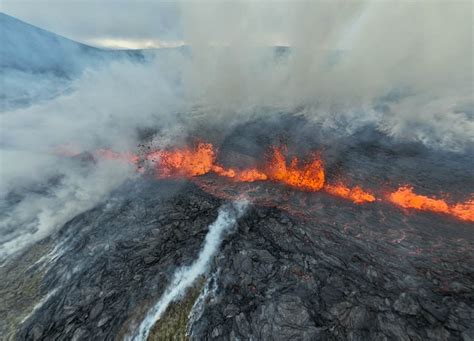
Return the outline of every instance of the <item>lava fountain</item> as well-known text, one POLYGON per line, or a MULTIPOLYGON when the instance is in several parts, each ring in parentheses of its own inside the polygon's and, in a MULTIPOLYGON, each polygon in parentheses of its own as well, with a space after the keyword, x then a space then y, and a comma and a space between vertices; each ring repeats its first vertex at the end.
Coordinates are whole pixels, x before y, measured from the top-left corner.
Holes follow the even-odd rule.
MULTIPOLYGON (((268 182, 279 183, 298 191, 311 192, 323 191, 331 195, 359 204, 371 203, 377 201, 387 202, 402 208, 448 215, 463 221, 474 221, 474 198, 462 202, 451 204, 443 199, 433 198, 415 193, 412 186, 404 185, 388 193, 376 192, 369 192, 358 185, 351 187, 340 181, 331 184, 326 181, 326 174, 323 161, 319 153, 313 153, 310 158, 304 159, 294 157, 287 161, 287 150, 285 146, 278 147, 272 146, 261 167, 242 168, 228 168, 216 162, 217 150, 211 143, 199 142, 193 147, 188 146, 167 150, 154 150, 141 155, 128 152, 117 152, 106 149, 100 149, 95 152, 96 157, 105 159, 120 160, 136 165, 138 171, 142 172, 144 163, 151 164, 156 178, 191 178, 205 175, 211 173, 238 183, 268 182)), ((67 157, 71 154, 66 151, 59 154, 67 157)))

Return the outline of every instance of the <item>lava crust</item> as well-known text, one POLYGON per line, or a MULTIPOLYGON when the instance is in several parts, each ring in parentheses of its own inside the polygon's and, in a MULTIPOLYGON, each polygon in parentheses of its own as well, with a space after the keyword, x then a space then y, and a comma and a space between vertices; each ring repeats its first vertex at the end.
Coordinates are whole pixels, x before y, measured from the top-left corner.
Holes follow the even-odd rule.
MULTIPOLYGON (((384 216, 379 209, 361 209, 350 204, 342 205, 336 199, 329 196, 321 199, 318 212, 313 218, 295 216, 277 207, 255 206, 239 220, 237 231, 225 240, 221 251, 212 265, 207 286, 215 286, 199 314, 188 327, 192 339, 220 339, 247 338, 285 340, 293 338, 305 340, 322 339, 468 339, 472 335, 474 295, 473 255, 466 251, 474 248, 474 239, 455 221, 441 220, 431 214, 407 216, 395 208, 384 216), (430 228, 423 231, 410 230, 405 227, 430 224, 430 228), (452 234, 441 239, 439 231, 451 230, 452 234)), ((55 263, 35 266, 47 268, 36 290, 38 298, 55 289, 51 297, 27 318, 17 335, 17 339, 116 339, 126 336, 163 292, 175 268, 188 264, 196 257, 209 224, 214 220, 221 202, 192 184, 173 181, 152 182, 140 180, 123 187, 106 203, 73 219, 54 237, 63 241, 55 263)), ((13 269, 19 266, 20 258, 2 273, 3 278, 11 278, 13 269)), ((20 314, 15 306, 10 306, 7 315, 20 314)), ((51 239, 44 242, 44 248, 51 244, 51 239)))

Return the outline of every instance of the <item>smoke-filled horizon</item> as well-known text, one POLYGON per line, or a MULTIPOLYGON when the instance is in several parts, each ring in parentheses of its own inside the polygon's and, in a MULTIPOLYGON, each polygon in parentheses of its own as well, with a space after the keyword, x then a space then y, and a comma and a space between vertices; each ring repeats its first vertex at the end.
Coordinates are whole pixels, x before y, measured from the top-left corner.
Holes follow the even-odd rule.
POLYGON ((135 92, 145 93, 142 107, 129 116, 138 117, 135 126, 144 126, 142 115, 168 111, 171 103, 172 110, 188 110, 203 106, 206 112, 212 111, 212 121, 227 121, 228 116, 237 116, 266 107, 290 112, 303 107, 307 117, 333 124, 343 121, 355 126, 371 122, 390 135, 452 150, 462 150, 466 143, 474 141, 474 129, 472 117, 473 103, 473 84, 472 7, 470 2, 306 2, 286 3, 275 6, 265 3, 241 2, 210 2, 205 5, 191 2, 179 2, 179 30, 192 50, 189 58, 174 54, 157 57, 161 60, 138 66, 125 63, 97 71, 91 76, 87 73, 76 83, 81 90, 93 86, 98 78, 102 92, 110 90, 111 96, 134 92, 128 96, 117 96, 110 101, 111 108, 104 108, 104 98, 88 98, 91 107, 100 105, 110 117, 117 107, 134 103, 135 92), (283 44, 291 48, 276 55, 274 50, 264 47, 283 44), (164 107, 160 101, 166 97, 168 102, 164 107), (163 87, 168 92, 160 96, 163 87))
POLYGON ((185 140, 188 134, 203 126, 226 134, 233 126, 254 118, 273 117, 282 112, 301 115, 315 126, 348 136, 368 124, 397 140, 420 143, 434 149, 465 153, 474 143, 472 2, 293 2, 274 4, 270 2, 179 2, 175 37, 189 45, 189 50, 171 50, 140 61, 120 59, 94 66, 70 44, 60 43, 61 56, 54 58, 57 47, 43 32, 30 34, 30 28, 11 28, 9 20, 2 22, 2 32, 13 38, 2 51, 16 58, 34 55, 35 70, 11 68, 2 64, 2 76, 6 90, 1 99, 4 110, 1 116, 1 194, 5 199, 0 250, 2 257, 48 234, 79 213, 92 207, 125 180, 135 176, 132 167, 120 163, 100 162, 92 167, 67 160, 55 154, 56 147, 71 146, 81 152, 105 147, 120 151, 133 150, 141 140, 140 131, 148 129, 158 131, 151 143, 155 146, 171 146, 185 140), (74 58, 78 72, 68 74, 60 63, 69 63, 74 58), (21 97, 22 107, 6 106, 16 96, 21 97), (11 192, 23 198, 11 208, 11 192), (284 45, 289 49, 276 50, 267 46, 284 45))
POLYGON ((203 102, 211 106, 217 105, 227 111, 265 106, 292 109, 305 106, 307 116, 318 120, 329 121, 346 118, 353 124, 373 122, 390 135, 451 149, 462 148, 465 140, 473 141, 474 129, 472 118, 473 99, 472 38, 472 4, 468 2, 337 2, 293 3, 272 9, 262 4, 228 3, 203 6, 184 5, 182 11, 186 39, 192 47, 193 57, 185 75, 188 87, 203 102), (292 47, 289 55, 274 60, 269 50, 255 48, 268 42, 269 28, 278 26, 276 41, 292 47), (209 49, 211 43, 222 44, 225 48, 209 49), (384 110, 376 110, 377 104, 383 104, 384 110))

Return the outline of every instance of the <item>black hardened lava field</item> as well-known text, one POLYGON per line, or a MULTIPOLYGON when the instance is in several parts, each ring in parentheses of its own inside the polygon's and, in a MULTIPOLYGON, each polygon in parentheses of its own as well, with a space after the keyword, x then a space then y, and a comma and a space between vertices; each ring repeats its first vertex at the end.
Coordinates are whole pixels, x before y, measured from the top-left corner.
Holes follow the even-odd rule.
MULTIPOLYGON (((136 337, 137 326, 166 292, 176 272, 183 267, 192 267, 205 242, 218 242, 204 239, 227 202, 246 199, 252 203, 235 221, 223 239, 219 252, 191 286, 198 286, 188 306, 180 306, 177 298, 167 309, 184 310, 184 325, 168 325, 166 314, 155 324, 155 338, 166 337, 160 323, 171 329, 169 336, 181 329, 193 339, 220 339, 305 340, 324 339, 387 340, 468 339, 473 338, 474 266, 472 222, 450 214, 401 207, 383 197, 396 182, 410 184, 427 194, 440 193, 446 183, 457 196, 452 202, 468 196, 473 179, 468 160, 446 153, 435 153, 415 144, 399 144, 368 129, 336 143, 299 128, 301 120, 281 118, 280 124, 258 121, 238 128, 221 142, 219 162, 235 167, 240 162, 256 165, 269 146, 285 142, 288 150, 302 146, 300 153, 317 148, 324 162, 327 184, 338 177, 360 185, 377 199, 359 203, 323 190, 311 191, 271 180, 244 182, 210 173, 204 175, 156 178, 151 170, 143 171, 139 177, 123 184, 103 203, 73 218, 54 234, 29 248, 26 252, 2 268, 3 328, 10 331, 18 321, 23 321, 15 336, 20 339, 111 339, 136 337), (306 144, 287 136, 298 130, 306 144), (451 173, 438 165, 450 164, 451 173), (31 312, 31 301, 39 302, 31 312)), ((78 162, 93 162, 83 156, 76 156, 78 162)))
POLYGON ((202 341, 474 341, 474 79, 473 0, 424 0, 394 1, 360 0, 198 1, 126 0, 114 1, 0 0, 0 341, 202 341))

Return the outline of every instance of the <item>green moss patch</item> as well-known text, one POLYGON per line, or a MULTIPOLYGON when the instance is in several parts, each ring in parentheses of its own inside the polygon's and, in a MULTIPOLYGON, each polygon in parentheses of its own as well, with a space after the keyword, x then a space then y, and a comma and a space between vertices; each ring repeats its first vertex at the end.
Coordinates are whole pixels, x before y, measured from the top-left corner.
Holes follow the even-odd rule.
POLYGON ((188 321, 188 317, 195 302, 203 288, 205 282, 205 278, 200 278, 193 287, 189 289, 184 297, 179 301, 171 303, 161 318, 153 327, 148 337, 148 341, 182 340, 188 340, 186 333, 188 321))
POLYGON ((36 304, 40 301, 42 297, 40 288, 46 269, 44 268, 40 269, 32 268, 33 264, 49 251, 49 246, 42 243, 34 244, 28 251, 12 260, 0 268, 0 316, 3 316, 0 320, 0 330, 2 330, 3 337, 8 340, 13 340, 17 329, 19 325, 31 312, 36 304))

